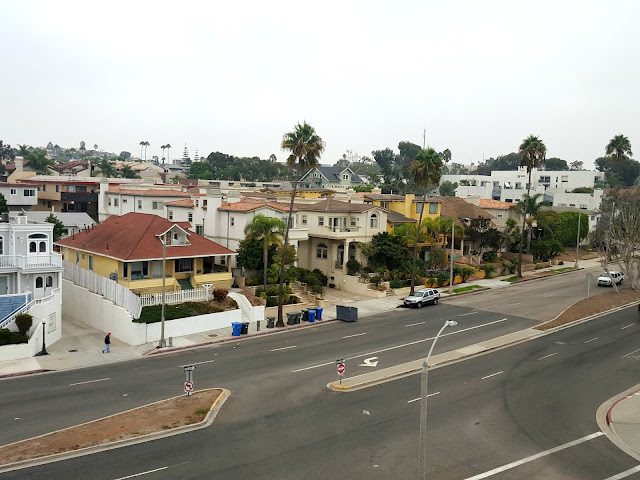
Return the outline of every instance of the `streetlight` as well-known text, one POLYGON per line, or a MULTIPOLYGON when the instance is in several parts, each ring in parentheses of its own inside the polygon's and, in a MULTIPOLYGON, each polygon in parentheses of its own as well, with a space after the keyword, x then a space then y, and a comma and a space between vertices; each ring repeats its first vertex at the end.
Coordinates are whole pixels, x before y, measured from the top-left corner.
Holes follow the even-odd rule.
POLYGON ((162 243, 163 248, 162 271, 162 296, 161 319, 161 337, 157 348, 163 348, 166 346, 165 339, 165 298, 166 292, 166 248, 167 232, 163 233, 162 238, 159 234, 158 237, 162 243))
POLYGON ((42 321, 43 334, 42 345, 42 349, 38 354, 37 352, 36 356, 43 356, 48 355, 50 354, 46 351, 45 340, 45 329, 46 321, 42 321))
POLYGON ((452 223, 452 233, 450 261, 450 275, 449 294, 452 294, 453 286, 453 277, 454 255, 454 248, 455 222, 455 218, 452 223))
POLYGON ((421 480, 426 480, 426 453, 427 449, 426 444, 427 403, 428 368, 428 362, 433 351, 435 344, 445 328, 451 326, 456 326, 458 322, 451 320, 447 320, 434 338, 433 342, 426 358, 422 363, 421 378, 421 400, 420 423, 420 448, 419 452, 420 476, 421 480))
POLYGON ((582 212, 578 211, 578 224, 576 246, 576 255, 574 268, 578 268, 579 251, 580 235, 580 223, 581 213, 582 212))

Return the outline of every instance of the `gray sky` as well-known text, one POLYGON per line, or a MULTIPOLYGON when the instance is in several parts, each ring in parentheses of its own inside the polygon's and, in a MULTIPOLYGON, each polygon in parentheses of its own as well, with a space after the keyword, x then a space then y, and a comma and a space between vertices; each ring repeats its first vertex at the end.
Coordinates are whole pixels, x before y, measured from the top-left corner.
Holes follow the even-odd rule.
POLYGON ((450 148, 455 162, 466 164, 513 151, 528 134, 538 134, 547 145, 549 156, 582 161, 590 168, 614 134, 623 133, 640 149, 639 96, 640 1, 625 1, 366 1, 308 2, 296 1, 120 2, 4 0, 0 2, 0 139, 11 144, 78 146, 81 140, 114 153, 125 149, 139 156, 141 139, 151 143, 146 156, 161 155, 160 144, 172 144, 171 158, 180 157, 185 143, 204 157, 215 150, 234 155, 286 158, 279 145, 283 134, 306 119, 327 143, 322 163, 333 163, 348 149, 363 156, 406 140, 420 144, 426 128, 427 144, 439 150, 450 148))

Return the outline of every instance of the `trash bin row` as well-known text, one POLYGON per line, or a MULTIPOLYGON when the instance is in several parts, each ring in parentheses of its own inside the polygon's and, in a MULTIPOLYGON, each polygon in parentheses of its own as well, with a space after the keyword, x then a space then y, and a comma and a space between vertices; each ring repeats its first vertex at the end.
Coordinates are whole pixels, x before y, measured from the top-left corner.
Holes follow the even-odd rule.
MULTIPOLYGON (((311 309, 304 309, 300 312, 291 312, 287 313, 287 325, 292 325, 299 324, 303 321, 313 323, 317 320, 321 320, 322 318, 323 308, 319 307, 311 309)), ((249 322, 232 322, 232 336, 238 336, 248 333, 249 322)), ((267 321, 267 328, 275 328, 275 317, 270 316, 266 317, 267 321)))

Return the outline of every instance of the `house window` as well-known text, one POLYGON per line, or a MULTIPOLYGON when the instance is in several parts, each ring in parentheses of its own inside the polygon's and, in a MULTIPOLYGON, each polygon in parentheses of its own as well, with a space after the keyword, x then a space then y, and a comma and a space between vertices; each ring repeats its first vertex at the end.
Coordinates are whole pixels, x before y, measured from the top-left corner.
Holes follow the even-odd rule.
POLYGON ((46 185, 42 185, 42 191, 46 191, 46 185))
POLYGON ((430 203, 429 206, 429 213, 432 214, 437 214, 438 212, 438 204, 436 203, 430 203))
POLYGON ((356 217, 351 217, 350 221, 350 225, 352 226, 356 226, 356 217))
POLYGON ((177 273, 188 272, 192 272, 193 270, 193 259, 191 258, 184 258, 180 259, 176 259, 175 262, 175 272, 177 273))
POLYGON ((327 245, 323 244, 319 244, 317 247, 317 255, 316 253, 317 258, 321 258, 324 259, 328 258, 328 249, 327 245))
POLYGON ((324 224, 324 218, 325 217, 322 216, 318 217, 318 224, 319 226, 323 226, 324 224))
POLYGON ((152 202, 152 209, 154 210, 158 210, 163 208, 163 202, 159 201, 156 201, 152 202))
POLYGON ((416 213, 421 213, 423 210, 423 203, 416 203, 416 213))
POLYGON ((343 180, 347 180, 349 179, 349 175, 347 174, 343 174, 342 177, 343 180))
POLYGON ((193 215, 194 214, 190 213, 188 215, 188 221, 191 222, 193 221, 193 215))
POLYGON ((116 197, 114 200, 114 206, 118 207, 117 206, 119 205, 119 201, 116 197))
POLYGON ((47 276, 46 279, 46 287, 51 288, 49 287, 53 287, 53 277, 51 276, 47 276))
POLYGON ((43 277, 36 277, 35 287, 38 288, 43 288, 43 277))
POLYGON ((139 199, 137 202, 137 206, 140 211, 142 208, 142 200, 139 199))
POLYGON ((497 218, 502 218, 503 216, 504 215, 500 212, 497 213, 497 218))
POLYGON ((61 186, 57 185, 56 186, 56 190, 55 190, 58 194, 59 192, 59 187, 61 186))
POLYGON ((25 189, 23 192, 23 194, 25 197, 32 196, 36 196, 36 192, 35 189, 25 189))
POLYGON ((108 200, 108 205, 111 206, 112 204, 112 200, 110 197, 108 200))
POLYGON ((127 263, 123 263, 123 278, 127 278, 128 276, 128 265, 127 263))
POLYGON ((10 190, 10 194, 12 195, 16 195, 17 193, 17 189, 15 188, 11 188, 10 190))
POLYGON ((388 210, 389 206, 389 202, 387 201, 382 201, 381 203, 381 207, 383 208, 387 208, 388 210))
POLYGON ((146 278, 148 278, 148 267, 149 261, 139 261, 137 262, 131 262, 131 279, 136 280, 146 278))
POLYGON ((39 242, 39 252, 42 253, 46 253, 47 251, 47 247, 45 242, 44 241, 40 241, 42 242, 39 242))
POLYGON ((94 266, 93 259, 94 261, 93 255, 89 255, 88 265, 88 269, 91 270, 95 269, 94 268, 94 266))
POLYGON ((3 237, 0 237, 0 255, 3 255, 3 237))
POLYGON ((378 226, 378 219, 377 214, 372 214, 370 218, 370 227, 373 228, 377 228, 378 226))
POLYGON ((169 220, 173 220, 173 211, 169 210, 168 213, 168 218, 169 220))
POLYGON ((196 234, 200 235, 204 235, 204 226, 202 225, 196 225, 196 234))
POLYGON ((79 251, 78 253, 76 250, 75 255, 75 263, 78 264, 80 259, 79 251))
POLYGON ((307 215, 302 215, 302 225, 307 225, 307 215))
POLYGON ((235 222, 234 217, 230 217, 230 225, 233 226, 234 226, 235 222))
POLYGON ((199 207, 199 200, 197 199, 195 199, 194 203, 195 207, 199 207))

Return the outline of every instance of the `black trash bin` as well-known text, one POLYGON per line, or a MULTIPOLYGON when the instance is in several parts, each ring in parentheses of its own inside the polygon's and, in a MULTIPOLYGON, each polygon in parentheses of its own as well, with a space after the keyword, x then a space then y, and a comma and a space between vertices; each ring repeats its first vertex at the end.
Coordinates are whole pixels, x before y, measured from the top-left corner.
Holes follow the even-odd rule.
POLYGON ((241 333, 242 334, 248 334, 249 322, 242 322, 241 333))
POLYGON ((287 313, 287 325, 294 325, 295 323, 295 313, 287 313))
POLYGON ((309 318, 308 313, 309 309, 303 309, 301 313, 302 313, 301 321, 307 321, 308 323, 309 318))
POLYGON ((301 322, 302 316, 302 312, 296 312, 295 315, 295 324, 300 324, 301 322))
POLYGON ((275 317, 271 316, 270 316, 268 317, 267 318, 267 328, 274 328, 275 321, 275 317))

